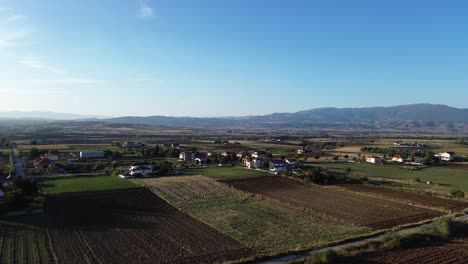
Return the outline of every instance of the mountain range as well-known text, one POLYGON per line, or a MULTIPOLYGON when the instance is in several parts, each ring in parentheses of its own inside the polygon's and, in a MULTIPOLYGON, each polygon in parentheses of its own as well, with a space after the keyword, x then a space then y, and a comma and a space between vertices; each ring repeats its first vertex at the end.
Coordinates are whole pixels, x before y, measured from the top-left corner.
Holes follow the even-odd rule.
POLYGON ((97 120, 108 123, 131 124, 151 125, 155 126, 208 129, 227 128, 254 128, 258 127, 279 128, 296 128, 329 124, 342 125, 346 124, 363 126, 371 124, 373 126, 416 127, 434 127, 442 125, 450 128, 457 124, 468 124, 468 109, 456 108, 444 105, 428 104, 413 104, 388 107, 342 108, 319 108, 292 113, 275 113, 267 115, 240 117, 214 117, 208 118, 186 117, 148 116, 144 117, 138 116, 128 116, 112 118, 66 114, 43 112, 0 112, 0 118, 22 118, 56 120, 69 120, 82 121, 97 120))

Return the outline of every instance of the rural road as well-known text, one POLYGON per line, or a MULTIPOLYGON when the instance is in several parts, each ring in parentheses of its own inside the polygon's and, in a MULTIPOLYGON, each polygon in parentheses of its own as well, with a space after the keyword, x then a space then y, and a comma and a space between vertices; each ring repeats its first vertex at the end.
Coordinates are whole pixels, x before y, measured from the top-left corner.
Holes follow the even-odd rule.
MULTIPOLYGON (((256 262, 254 263, 263 264, 276 264, 287 263, 298 260, 318 254, 322 253, 328 250, 340 251, 348 248, 361 246, 374 241, 378 241, 386 234, 382 234, 374 236, 368 238, 356 241, 344 243, 339 245, 322 248, 309 250, 307 251, 294 253, 264 260, 256 262)), ((404 234, 426 227, 431 226, 434 222, 426 224, 402 229, 396 232, 398 234, 404 234)), ((468 213, 463 215, 455 218, 455 219, 460 221, 464 220, 468 220, 468 213)))
POLYGON ((24 171, 22 160, 19 158, 18 154, 18 150, 15 148, 11 148, 13 155, 14 164, 16 172, 17 175, 21 177, 26 177, 26 175, 24 171))

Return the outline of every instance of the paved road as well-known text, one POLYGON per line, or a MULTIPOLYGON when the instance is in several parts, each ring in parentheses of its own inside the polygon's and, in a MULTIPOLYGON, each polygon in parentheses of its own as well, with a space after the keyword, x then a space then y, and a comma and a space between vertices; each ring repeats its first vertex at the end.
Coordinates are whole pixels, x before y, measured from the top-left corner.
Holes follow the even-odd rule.
POLYGON ((12 148, 12 149, 14 164, 17 176, 24 177, 26 177, 26 175, 24 171, 23 164, 23 163, 21 159, 18 155, 18 151, 16 148, 12 148))
MULTIPOLYGON (((340 251, 345 249, 364 245, 370 242, 375 241, 379 241, 386 234, 382 234, 371 237, 357 241, 340 244, 339 245, 322 248, 309 250, 304 252, 293 253, 261 261, 256 262, 254 263, 269 264, 274 264, 287 263, 298 260, 318 254, 322 253, 328 250, 340 251)), ((402 234, 408 233, 425 227, 430 226, 434 224, 433 222, 427 224, 401 229, 395 233, 402 234)), ((466 214, 455 218, 455 220, 464 221, 468 220, 468 214, 466 214)))

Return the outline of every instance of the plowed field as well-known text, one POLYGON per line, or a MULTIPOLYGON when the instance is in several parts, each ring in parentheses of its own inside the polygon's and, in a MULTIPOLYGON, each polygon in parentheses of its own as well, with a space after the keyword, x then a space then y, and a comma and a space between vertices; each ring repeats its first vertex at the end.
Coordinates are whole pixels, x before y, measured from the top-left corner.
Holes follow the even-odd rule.
POLYGON ((234 240, 204 224, 182 213, 144 187, 131 189, 97 192, 72 193, 49 197, 46 208, 49 230, 53 246, 59 263, 210 263, 214 263, 237 259, 250 254, 252 250, 246 248, 234 240))
POLYGON ((348 191, 334 187, 324 187, 317 185, 303 183, 279 177, 274 176, 228 181, 224 181, 228 184, 238 189, 278 200, 293 206, 298 207, 306 208, 323 215, 358 225, 370 227, 376 229, 382 229, 389 228, 433 218, 444 214, 438 211, 411 205, 382 197, 372 197, 348 191))
POLYGON ((418 248, 406 249, 394 251, 364 254, 364 255, 337 261, 337 263, 344 263, 348 264, 355 263, 360 263, 364 264, 371 263, 396 264, 404 264, 408 263, 421 264, 464 264, 468 263, 468 236, 455 239, 448 243, 418 248))
POLYGON ((362 184, 343 184, 338 186, 350 191, 368 195, 373 196, 383 197, 384 198, 416 205, 444 210, 450 212, 460 211, 468 207, 468 203, 460 201, 440 198, 434 197, 427 195, 422 195, 396 190, 382 187, 366 185, 362 184))

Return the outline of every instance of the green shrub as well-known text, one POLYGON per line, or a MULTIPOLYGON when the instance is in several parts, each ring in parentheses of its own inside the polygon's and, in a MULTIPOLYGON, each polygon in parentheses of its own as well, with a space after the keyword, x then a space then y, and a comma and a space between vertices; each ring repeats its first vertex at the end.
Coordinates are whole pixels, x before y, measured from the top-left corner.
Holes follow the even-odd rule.
POLYGON ((316 264, 329 263, 335 260, 340 256, 338 253, 333 250, 330 249, 322 253, 314 255, 312 258, 309 259, 304 263, 309 264, 316 264))
POLYGON ((460 190, 456 189, 452 190, 451 189, 450 193, 452 197, 459 198, 464 198, 465 196, 464 192, 460 190))

